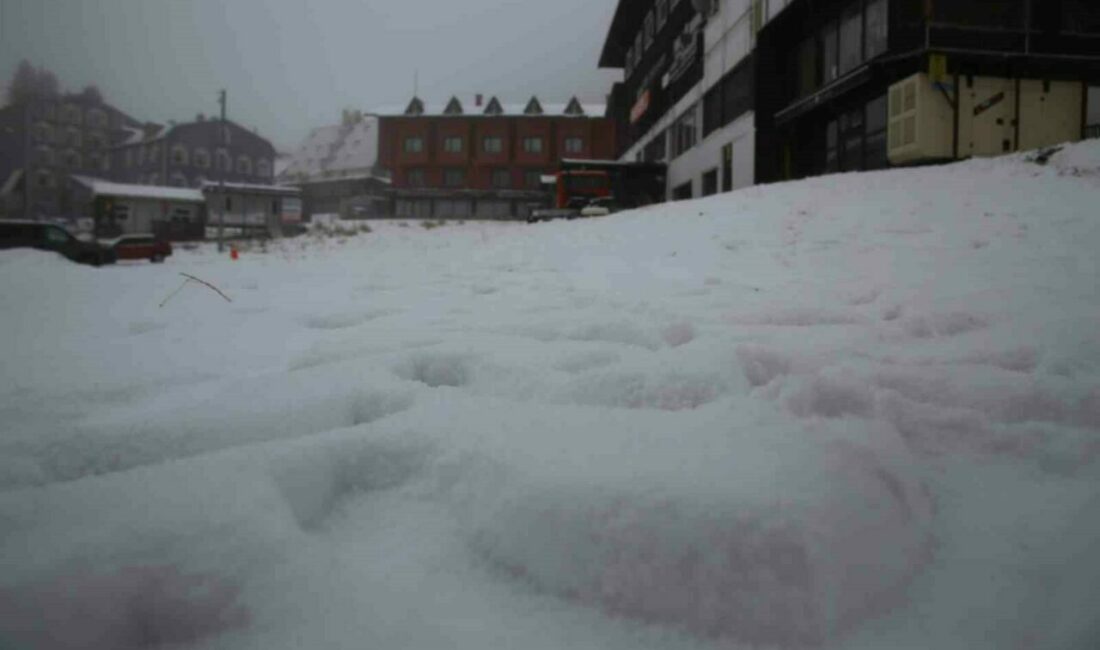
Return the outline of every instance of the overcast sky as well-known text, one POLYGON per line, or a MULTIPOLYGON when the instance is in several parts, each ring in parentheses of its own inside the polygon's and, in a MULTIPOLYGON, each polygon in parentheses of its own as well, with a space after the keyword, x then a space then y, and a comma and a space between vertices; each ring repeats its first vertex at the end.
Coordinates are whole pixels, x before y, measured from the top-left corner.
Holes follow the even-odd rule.
POLYGON ((190 120, 199 112, 216 113, 216 90, 226 86, 230 96, 229 117, 254 128, 282 149, 294 147, 312 127, 338 121, 341 109, 403 104, 411 97, 417 70, 421 97, 441 102, 454 93, 498 95, 502 101, 522 102, 537 93, 544 102, 568 100, 574 94, 585 102, 602 102, 616 75, 597 69, 597 58, 618 0, 0 0, 0 77, 5 89, 20 58, 55 71, 63 88, 76 90, 93 83, 99 86, 108 102, 143 121, 190 120))

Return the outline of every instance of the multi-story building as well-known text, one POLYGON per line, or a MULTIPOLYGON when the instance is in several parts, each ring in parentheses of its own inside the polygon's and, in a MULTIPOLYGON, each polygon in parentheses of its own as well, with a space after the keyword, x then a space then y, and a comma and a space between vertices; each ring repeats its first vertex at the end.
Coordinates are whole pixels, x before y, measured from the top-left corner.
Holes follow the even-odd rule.
POLYGON ((128 137, 111 150, 112 179, 125 183, 200 188, 208 181, 269 185, 274 179, 273 166, 276 154, 275 148, 268 140, 231 121, 222 122, 215 119, 207 119, 200 115, 194 122, 164 125, 150 124, 131 129, 128 137))
POLYGON ((415 97, 405 108, 379 110, 379 163, 390 172, 395 214, 400 217, 423 218, 475 218, 504 219, 526 216, 532 208, 544 205, 550 198, 543 185, 544 176, 555 172, 562 158, 612 159, 616 152, 615 124, 604 116, 606 106, 584 105, 575 98, 564 104, 544 104, 535 96, 525 104, 502 104, 497 98, 478 95, 465 101, 453 96, 446 104, 430 105, 415 97))
POLYGON ((67 178, 70 173, 104 177, 111 174, 110 147, 127 136, 127 129, 139 125, 136 120, 106 103, 95 93, 81 93, 56 97, 42 96, 0 108, 0 210, 8 217, 37 218, 62 216, 71 210, 67 178))
POLYGON ((315 214, 338 214, 345 218, 389 216, 389 202, 385 195, 389 187, 389 177, 378 165, 378 118, 346 110, 341 124, 315 128, 286 162, 286 166, 277 176, 278 182, 300 187, 304 213, 308 218, 315 214))
POLYGON ((620 125, 620 157, 627 160, 667 160, 670 199, 706 195, 759 183, 836 171, 864 170, 1011 151, 1080 138, 1088 132, 1089 102, 1100 98, 1088 85, 1100 83, 1100 4, 1092 0, 1000 0, 996 3, 959 0, 620 0, 600 60, 601 67, 624 69, 624 79, 613 88, 609 113, 620 125))

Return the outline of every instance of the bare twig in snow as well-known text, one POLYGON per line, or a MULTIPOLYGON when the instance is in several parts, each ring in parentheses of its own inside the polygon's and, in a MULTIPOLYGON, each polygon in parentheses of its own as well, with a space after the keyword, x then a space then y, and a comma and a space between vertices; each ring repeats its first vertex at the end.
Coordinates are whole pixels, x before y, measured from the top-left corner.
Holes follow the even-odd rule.
POLYGON ((214 285, 204 280, 189 274, 180 272, 180 275, 186 278, 183 283, 162 302, 159 307, 163 308, 166 304, 186 286, 190 282, 196 282, 207 287, 215 292, 228 302, 232 303, 232 299, 214 285))

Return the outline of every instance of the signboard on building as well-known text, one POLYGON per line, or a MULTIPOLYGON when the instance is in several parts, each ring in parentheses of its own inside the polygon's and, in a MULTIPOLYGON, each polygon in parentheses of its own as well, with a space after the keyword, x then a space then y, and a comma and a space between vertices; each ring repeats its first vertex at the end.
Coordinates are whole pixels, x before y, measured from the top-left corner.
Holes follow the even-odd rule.
POLYGON ((302 218, 302 203, 300 198, 294 197, 283 197, 281 201, 281 222, 284 224, 296 224, 301 222, 302 218))

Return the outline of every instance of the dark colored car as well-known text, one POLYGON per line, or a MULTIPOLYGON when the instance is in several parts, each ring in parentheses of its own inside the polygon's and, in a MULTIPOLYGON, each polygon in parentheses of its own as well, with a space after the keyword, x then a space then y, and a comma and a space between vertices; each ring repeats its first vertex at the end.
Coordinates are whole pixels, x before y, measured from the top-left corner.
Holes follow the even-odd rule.
POLYGON ((74 262, 96 266, 117 262, 117 256, 113 250, 95 243, 82 241, 78 239, 62 227, 54 224, 26 221, 0 221, 0 249, 27 248, 55 251, 74 262))
POLYGON ((165 241, 159 240, 151 235, 135 235, 123 235, 108 244, 115 252, 118 260, 132 260, 147 259, 154 263, 163 262, 173 251, 171 244, 165 241))

